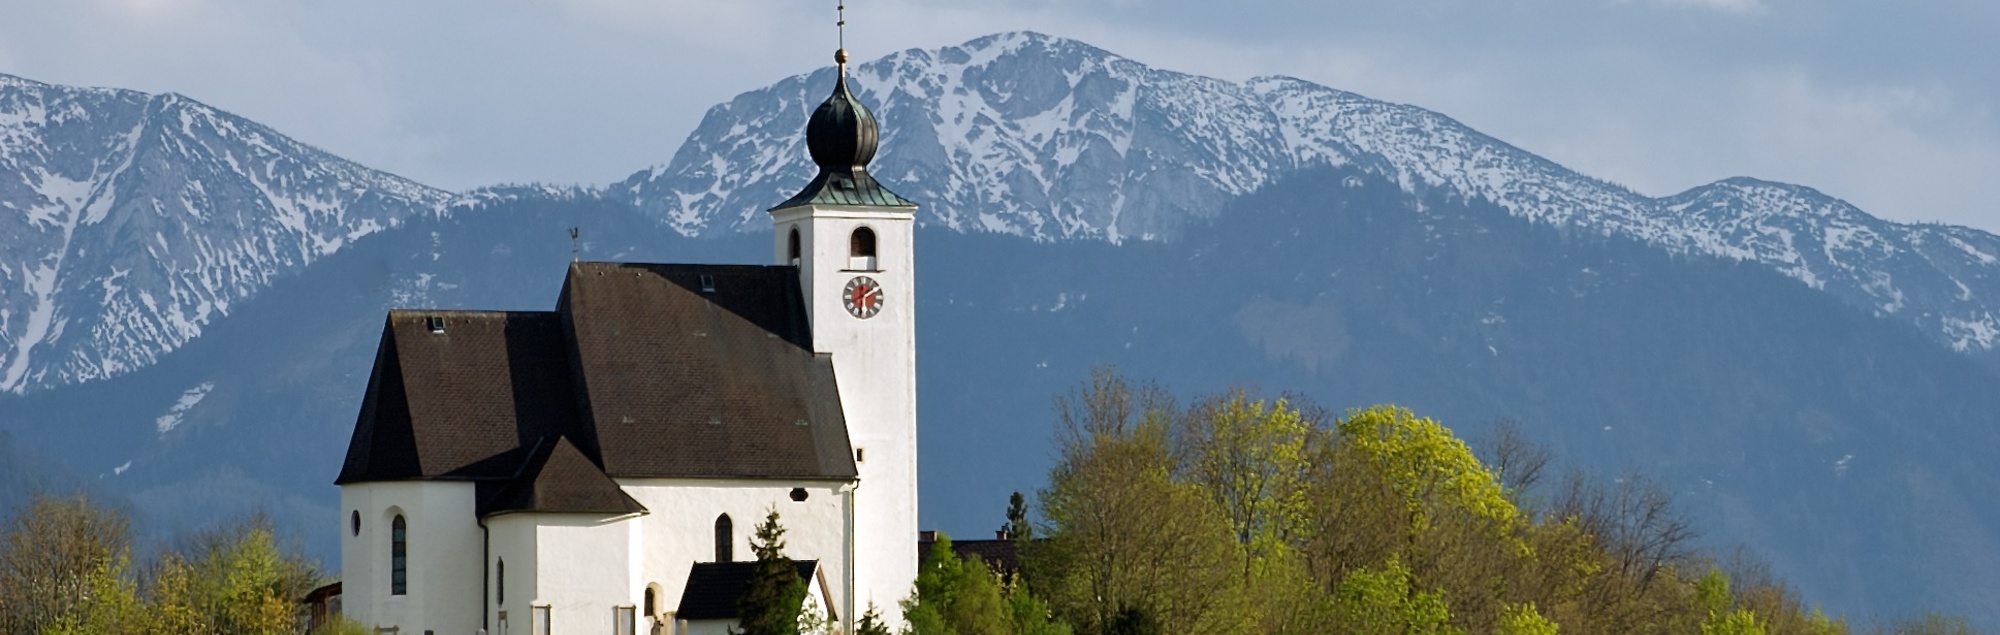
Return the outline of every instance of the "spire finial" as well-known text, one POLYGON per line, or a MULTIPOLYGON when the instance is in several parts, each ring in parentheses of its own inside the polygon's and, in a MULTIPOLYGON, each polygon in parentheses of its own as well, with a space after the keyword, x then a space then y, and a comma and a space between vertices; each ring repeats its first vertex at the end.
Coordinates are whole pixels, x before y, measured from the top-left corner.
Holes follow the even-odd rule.
POLYGON ((848 56, 844 46, 844 27, 846 22, 844 16, 844 0, 837 0, 837 49, 834 55, 834 59, 839 67, 840 74, 844 77, 846 64, 848 60, 848 56))

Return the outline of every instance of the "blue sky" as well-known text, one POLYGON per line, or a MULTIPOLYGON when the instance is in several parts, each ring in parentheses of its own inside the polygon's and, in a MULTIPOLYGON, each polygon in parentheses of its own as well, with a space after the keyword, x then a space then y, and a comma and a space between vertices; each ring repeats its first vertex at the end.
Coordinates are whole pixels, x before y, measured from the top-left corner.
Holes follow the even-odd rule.
MULTIPOLYGON (((2000 73, 2000 2, 1981 0, 1864 1, 1860 0, 1023 0, 850 0, 849 48, 862 60, 906 48, 952 45, 991 32, 1026 29, 1080 39, 1153 66, 1235 80, 1276 73, 1443 112, 1492 135, 1575 168, 1657 197, 1738 174, 1807 184, 1891 219, 1941 221, 2000 231, 2000 73)), ((0 71, 49 82, 182 92, 374 167, 453 189, 503 182, 607 183, 668 158, 710 105, 829 60, 833 0, 422 0, 0 0, 0 71)))

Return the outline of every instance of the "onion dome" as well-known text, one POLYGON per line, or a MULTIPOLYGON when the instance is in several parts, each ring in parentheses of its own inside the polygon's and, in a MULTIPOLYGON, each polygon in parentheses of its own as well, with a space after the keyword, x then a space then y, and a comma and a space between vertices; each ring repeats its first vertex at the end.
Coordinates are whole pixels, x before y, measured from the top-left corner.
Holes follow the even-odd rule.
POLYGON ((809 152, 815 163, 823 169, 865 168, 875 155, 879 139, 878 125, 872 114, 849 91, 844 73, 838 78, 832 94, 813 113, 807 124, 806 135, 809 152))
POLYGON ((833 92, 812 114, 806 125, 806 142, 810 156, 818 168, 818 174, 800 193, 771 209, 775 210, 805 205, 828 205, 914 208, 916 204, 889 191, 868 174, 866 167, 876 155, 880 131, 874 116, 850 91, 845 72, 846 55, 844 49, 836 53, 839 70, 833 92))

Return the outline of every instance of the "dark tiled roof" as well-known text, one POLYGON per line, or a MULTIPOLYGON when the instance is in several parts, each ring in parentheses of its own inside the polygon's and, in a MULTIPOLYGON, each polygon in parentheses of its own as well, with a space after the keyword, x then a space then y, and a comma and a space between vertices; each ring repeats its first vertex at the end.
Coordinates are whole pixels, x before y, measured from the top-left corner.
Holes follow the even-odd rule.
MULTIPOLYGON (((752 561, 697 563, 693 565, 676 614, 679 619, 697 620, 738 618, 738 601, 748 587, 757 563, 752 561)), ((799 560, 794 562, 801 580, 811 583, 815 574, 817 565, 816 560, 799 560)))
POLYGON ((481 495, 498 497, 503 490, 532 502, 494 503, 494 508, 623 510, 620 503, 589 497, 606 492, 586 485, 577 457, 608 478, 678 477, 852 480, 856 474, 830 359, 811 352, 811 335, 795 267, 573 263, 556 312, 391 311, 346 459, 336 483, 428 479, 482 480, 481 495), (584 497, 573 502, 545 497, 567 491, 584 497), (559 445, 571 445, 575 456, 555 451, 559 445), (538 446, 551 452, 531 457, 538 446))
POLYGON ((548 312, 390 311, 374 371, 338 482, 424 478, 506 478, 516 474, 535 443, 578 426, 567 353, 562 344, 560 315, 548 312), (432 332, 431 319, 441 320, 442 332, 432 332))
POLYGON ((553 444, 544 443, 536 449, 520 475, 513 480, 494 482, 502 485, 490 496, 481 496, 479 516, 519 512, 627 514, 647 512, 646 508, 626 494, 619 485, 579 451, 567 437, 558 437, 553 444))
POLYGON ((810 331, 794 267, 657 265, 583 263, 571 267, 561 306, 568 325, 584 418, 593 423, 596 444, 604 448, 602 467, 613 477, 853 478, 855 471, 830 358, 811 353, 810 331))

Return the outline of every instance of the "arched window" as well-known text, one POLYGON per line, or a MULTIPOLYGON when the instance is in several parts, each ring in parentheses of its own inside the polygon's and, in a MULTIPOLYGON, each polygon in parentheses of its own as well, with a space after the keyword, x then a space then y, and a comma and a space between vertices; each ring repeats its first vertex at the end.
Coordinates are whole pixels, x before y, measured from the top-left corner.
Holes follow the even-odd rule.
POLYGON ((496 604, 504 604, 505 600, 505 572, 504 559, 498 559, 496 563, 496 604))
POLYGON ((853 270, 870 271, 876 270, 877 256, 877 241, 875 233, 869 227, 861 227, 854 230, 850 237, 850 258, 849 269, 853 270))
POLYGON ((715 562, 733 562, 733 531, 732 522, 728 514, 722 514, 715 522, 715 562))
POLYGON ((877 254, 875 233, 869 227, 857 228, 851 235, 850 244, 851 256, 859 257, 863 256, 872 257, 877 254))
POLYGON ((644 614, 649 617, 657 615, 656 606, 656 589, 649 587, 645 590, 644 597, 644 614))
POLYGON ((791 265, 796 266, 800 264, 802 260, 802 248, 800 234, 797 228, 795 227, 790 230, 788 241, 788 261, 791 265))
POLYGON ((399 514, 392 519, 391 590, 392 595, 407 595, 407 546, 406 542, 407 528, 406 522, 403 516, 399 514))

